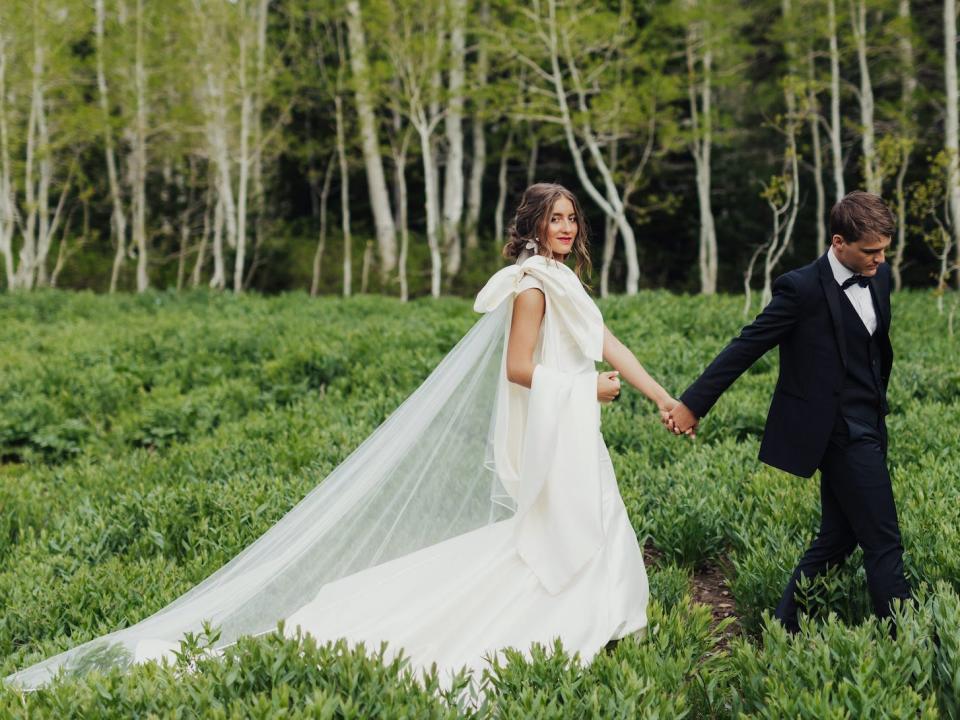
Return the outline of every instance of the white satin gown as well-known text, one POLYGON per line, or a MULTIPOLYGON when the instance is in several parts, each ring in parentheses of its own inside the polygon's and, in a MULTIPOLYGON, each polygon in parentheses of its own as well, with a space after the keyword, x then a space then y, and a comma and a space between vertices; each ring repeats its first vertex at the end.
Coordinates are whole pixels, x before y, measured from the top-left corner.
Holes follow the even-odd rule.
POLYGON ((530 391, 501 378, 496 426, 496 472, 518 508, 513 516, 327 584, 315 598, 286 619, 286 633, 299 628, 321 641, 343 638, 375 648, 387 640, 389 653, 401 649, 417 669, 436 663, 444 675, 464 667, 480 672, 502 648, 513 647, 527 654, 532 643, 548 644, 559 637, 565 649, 587 662, 608 642, 645 628, 649 586, 640 547, 626 513, 600 427, 595 364, 602 357, 603 325, 599 310, 567 266, 535 256, 495 274, 477 297, 476 309, 485 313, 532 287, 545 293, 546 309, 535 354, 536 369, 530 391))

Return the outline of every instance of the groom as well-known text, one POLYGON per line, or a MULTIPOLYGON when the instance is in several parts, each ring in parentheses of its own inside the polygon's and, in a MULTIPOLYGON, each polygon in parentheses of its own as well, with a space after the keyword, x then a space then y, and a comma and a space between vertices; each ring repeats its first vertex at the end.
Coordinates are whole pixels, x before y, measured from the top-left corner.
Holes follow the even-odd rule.
POLYGON ((896 223, 879 196, 855 190, 836 203, 830 213, 831 243, 827 253, 811 264, 783 275, 774 282, 772 299, 756 319, 733 339, 683 395, 670 417, 677 434, 693 429, 726 389, 763 354, 774 347, 779 347, 780 369, 759 453, 761 462, 805 478, 820 470, 821 523, 818 535, 798 563, 774 614, 790 632, 798 631, 796 589, 801 573, 810 579, 845 560, 859 544, 863 549, 865 570, 874 610, 879 617, 889 616, 893 598, 910 598, 910 589, 904 575, 897 513, 886 463, 887 433, 884 418, 888 411, 886 393, 893 357, 890 341, 890 272, 883 259, 896 223))

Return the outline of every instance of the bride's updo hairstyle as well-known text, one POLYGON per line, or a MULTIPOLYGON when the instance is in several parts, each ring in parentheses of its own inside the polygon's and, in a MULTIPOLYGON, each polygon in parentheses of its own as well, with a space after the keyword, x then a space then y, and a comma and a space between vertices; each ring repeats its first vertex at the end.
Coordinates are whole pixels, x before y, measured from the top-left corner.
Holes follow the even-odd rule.
POLYGON ((562 197, 567 198, 573 206, 577 217, 578 230, 570 251, 576 258, 575 272, 583 282, 585 273, 588 277, 592 269, 589 251, 588 239, 589 231, 586 218, 575 195, 562 185, 551 183, 537 183, 528 187, 524 192, 514 217, 507 230, 508 239, 503 249, 503 257, 515 260, 523 254, 537 254, 552 257, 546 240, 551 216, 555 203, 562 197), (534 243, 534 249, 527 249, 528 243, 534 243))

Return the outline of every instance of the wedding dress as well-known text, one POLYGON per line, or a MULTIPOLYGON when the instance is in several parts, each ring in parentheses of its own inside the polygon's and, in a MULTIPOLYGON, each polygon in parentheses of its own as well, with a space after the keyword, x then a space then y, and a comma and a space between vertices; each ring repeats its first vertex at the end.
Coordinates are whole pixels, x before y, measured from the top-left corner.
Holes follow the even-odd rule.
POLYGON ((81 673, 90 667, 107 668, 171 656, 184 632, 197 630, 206 619, 223 629, 217 652, 243 634, 270 632, 282 618, 287 634, 300 629, 322 642, 342 637, 376 647, 386 640, 390 654, 402 650, 416 669, 436 664, 446 677, 462 667, 479 671, 504 647, 528 652, 532 643, 559 640, 586 663, 607 643, 646 627, 648 584, 641 551, 626 513, 600 427, 594 363, 602 358, 603 322, 599 311, 569 267, 534 255, 495 274, 476 297, 475 309, 486 314, 400 409, 314 491, 240 556, 175 602, 136 625, 84 644, 8 677, 7 682, 28 690, 48 682, 56 672, 81 673), (536 366, 530 390, 505 380, 506 344, 514 296, 531 287, 542 291, 547 302, 534 357, 536 366))

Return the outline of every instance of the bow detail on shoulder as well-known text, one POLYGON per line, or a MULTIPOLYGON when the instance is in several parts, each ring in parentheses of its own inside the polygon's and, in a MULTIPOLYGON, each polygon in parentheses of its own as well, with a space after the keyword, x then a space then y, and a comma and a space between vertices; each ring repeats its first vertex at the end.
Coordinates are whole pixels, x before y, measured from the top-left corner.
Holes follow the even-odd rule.
POLYGON ((589 358, 596 361, 602 360, 603 340, 603 322, 601 313, 582 285, 576 274, 567 266, 539 255, 535 255, 518 264, 506 267, 495 273, 476 296, 473 310, 483 313, 494 311, 503 301, 514 298, 524 274, 529 274, 541 281, 548 304, 553 306, 552 314, 571 334, 584 354, 589 358))

